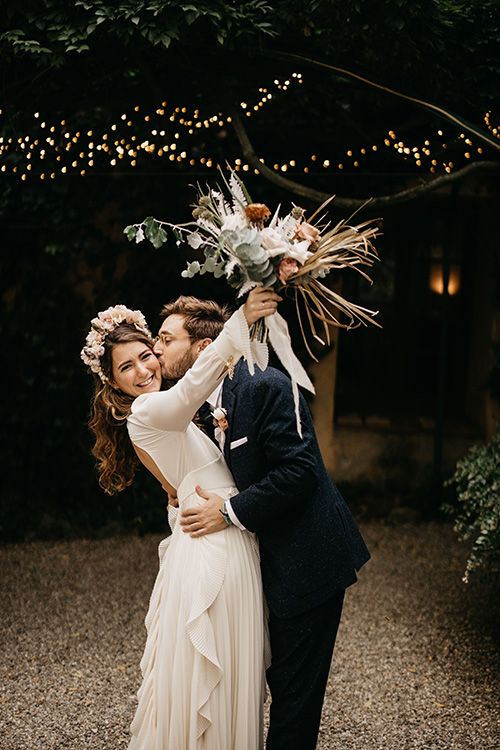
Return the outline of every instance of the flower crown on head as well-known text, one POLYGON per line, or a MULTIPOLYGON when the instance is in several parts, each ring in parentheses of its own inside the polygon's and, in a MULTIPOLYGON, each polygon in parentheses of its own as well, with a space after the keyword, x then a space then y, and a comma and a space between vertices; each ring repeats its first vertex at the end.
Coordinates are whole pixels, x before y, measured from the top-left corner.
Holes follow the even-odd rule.
POLYGON ((81 351, 81 358, 90 370, 98 375, 103 383, 108 380, 101 367, 101 358, 105 351, 104 344, 107 335, 123 322, 134 326, 137 330, 143 333, 152 340, 152 336, 144 316, 139 310, 132 310, 123 305, 117 305, 99 313, 91 322, 91 329, 86 338, 86 344, 81 351))

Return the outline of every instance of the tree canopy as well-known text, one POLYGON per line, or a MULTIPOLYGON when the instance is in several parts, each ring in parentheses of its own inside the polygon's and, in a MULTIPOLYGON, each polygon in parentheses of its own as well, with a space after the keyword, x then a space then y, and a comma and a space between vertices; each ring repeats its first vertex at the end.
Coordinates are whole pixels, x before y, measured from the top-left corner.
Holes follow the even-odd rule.
MULTIPOLYGON (((80 0, 69 5, 62 0, 35 1, 29 0, 22 4, 7 4, 4 32, 0 36, 0 47, 4 61, 29 61, 36 68, 71 68, 80 56, 83 67, 105 72, 112 80, 141 78, 141 58, 146 57, 153 73, 174 64, 177 71, 191 74, 193 68, 201 73, 208 63, 207 77, 211 75, 214 58, 229 60, 238 72, 248 67, 250 58, 255 62, 270 48, 323 57, 345 67, 353 66, 369 71, 376 77, 425 94, 432 80, 432 94, 438 98, 445 94, 449 105, 464 104, 472 109, 490 104, 498 94, 500 19, 498 3, 493 0, 477 3, 449 0, 348 0, 277 1, 249 0, 244 3, 220 0, 204 0, 195 4, 176 0, 149 2, 126 1, 80 0), (101 71, 104 57, 108 70, 101 71)), ((226 68, 224 74, 230 78, 231 70, 226 68)))
MULTIPOLYGON (((216 112, 224 120, 230 113, 243 115, 241 101, 260 108, 259 92, 269 92, 276 79, 288 82, 293 70, 302 70, 302 92, 281 96, 288 87, 280 85, 271 107, 250 122, 233 117, 233 128, 221 127, 213 136, 200 139, 192 146, 193 155, 208 151, 209 163, 242 157, 257 168, 259 159, 278 165, 263 175, 295 193, 298 185, 273 172, 291 171, 302 157, 300 173, 313 173, 317 164, 305 165, 315 155, 330 171, 305 180, 314 185, 308 196, 312 201, 331 190, 331 169, 336 162, 346 171, 419 174, 418 166, 405 149, 418 152, 417 145, 440 125, 436 112, 426 111, 414 103, 416 99, 434 102, 442 113, 458 112, 467 136, 467 118, 476 130, 482 128, 491 145, 467 155, 467 160, 495 156, 495 138, 482 121, 489 110, 494 121, 500 62, 497 52, 500 35, 500 14, 495 0, 479 4, 446 0, 385 0, 375 3, 365 0, 314 0, 310 2, 250 0, 244 3, 219 0, 192 4, 176 0, 149 2, 78 1, 68 6, 63 0, 49 0, 43 4, 30 0, 20 6, 8 3, 0 45, 4 68, 4 105, 3 132, 11 137, 30 131, 33 110, 55 114, 76 130, 87 125, 104 127, 134 102, 153 109, 166 99, 200 111, 201 120, 216 112), (343 153, 376 147, 392 128, 399 136, 389 150, 343 163, 343 153), (406 101, 389 93, 388 88, 407 94, 406 101), (358 78, 340 73, 342 69, 360 74, 358 78)), ((469 166, 460 143, 458 150, 439 143, 434 165, 428 152, 430 173, 469 166)), ((446 134, 456 144, 460 129, 452 123, 446 134)), ((341 195, 355 192, 346 177, 341 195)), ((369 185, 364 192, 383 194, 381 187, 369 185)))

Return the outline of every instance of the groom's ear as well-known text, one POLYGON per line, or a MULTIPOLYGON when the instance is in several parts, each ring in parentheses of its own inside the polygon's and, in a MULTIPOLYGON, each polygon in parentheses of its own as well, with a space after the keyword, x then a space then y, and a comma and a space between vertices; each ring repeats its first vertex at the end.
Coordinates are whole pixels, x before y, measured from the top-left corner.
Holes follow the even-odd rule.
POLYGON ((196 342, 197 352, 198 356, 211 342, 212 344, 212 339, 208 338, 204 338, 196 342))

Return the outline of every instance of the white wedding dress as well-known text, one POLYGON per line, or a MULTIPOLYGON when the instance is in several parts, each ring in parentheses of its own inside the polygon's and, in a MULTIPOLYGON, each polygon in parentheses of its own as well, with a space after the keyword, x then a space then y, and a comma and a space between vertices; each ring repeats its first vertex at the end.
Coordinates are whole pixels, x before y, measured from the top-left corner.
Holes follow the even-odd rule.
MULTIPOLYGON (((265 686, 265 661, 266 633, 257 541, 252 534, 232 526, 222 531, 194 539, 182 531, 177 520, 178 510, 169 507, 169 520, 173 534, 159 545, 160 566, 146 618, 147 640, 141 663, 143 681, 138 693, 138 706, 131 728, 132 738, 128 750, 257 750, 263 746, 262 712, 265 686)), ((197 484, 226 498, 236 493, 234 481, 221 453, 212 441, 191 422, 193 415, 226 374, 226 363, 231 357, 234 363, 243 355, 252 363, 255 343, 250 344, 246 322, 241 309, 230 318, 218 338, 205 349, 185 376, 169 390, 140 396, 134 401, 128 423, 129 436, 134 444, 147 453, 163 476, 177 491, 180 510, 204 503, 194 490, 197 484)))

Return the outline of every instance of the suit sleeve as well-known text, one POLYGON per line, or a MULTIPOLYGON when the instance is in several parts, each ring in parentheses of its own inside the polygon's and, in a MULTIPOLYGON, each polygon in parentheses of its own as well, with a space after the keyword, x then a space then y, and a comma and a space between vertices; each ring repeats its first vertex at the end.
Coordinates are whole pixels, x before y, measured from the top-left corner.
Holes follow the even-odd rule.
POLYGON ((304 398, 300 396, 300 405, 303 428, 303 439, 298 435, 291 387, 288 381, 279 379, 269 382, 262 380, 254 386, 252 395, 255 411, 255 422, 258 426, 257 438, 265 456, 268 470, 263 478, 231 498, 231 508, 244 527, 256 533, 272 525, 284 522, 289 515, 299 512, 302 504, 307 502, 316 490, 317 478, 316 446, 312 432, 304 398))

